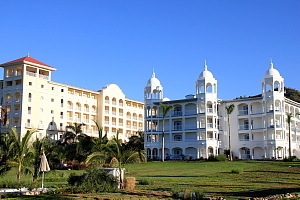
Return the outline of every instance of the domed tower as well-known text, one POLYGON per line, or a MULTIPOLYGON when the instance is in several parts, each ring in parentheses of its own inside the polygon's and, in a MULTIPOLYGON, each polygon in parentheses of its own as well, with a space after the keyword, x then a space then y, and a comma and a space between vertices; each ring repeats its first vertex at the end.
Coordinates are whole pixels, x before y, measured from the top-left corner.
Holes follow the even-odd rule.
POLYGON ((274 109, 278 111, 283 109, 282 108, 284 97, 284 80, 281 76, 278 70, 274 69, 274 65, 271 60, 270 67, 267 71, 266 71, 262 80, 262 91, 263 103, 264 101, 266 107, 265 108, 266 112, 273 111, 274 109))
POLYGON ((218 121, 217 106, 218 102, 217 95, 217 80, 213 76, 213 74, 207 69, 206 60, 204 63, 204 70, 199 76, 196 82, 196 87, 197 107, 197 111, 199 114, 197 121, 199 130, 198 135, 199 139, 205 138, 210 141, 204 143, 207 145, 203 149, 206 153, 208 158, 208 154, 212 154, 217 155, 219 146, 217 141, 218 139, 218 121))
MULTIPOLYGON (((284 100, 284 80, 281 76, 278 70, 274 69, 274 66, 271 60, 269 69, 265 72, 264 76, 261 81, 262 83, 262 92, 263 102, 262 102, 264 114, 264 121, 266 129, 264 130, 264 134, 266 137, 266 139, 280 138, 284 138, 284 132, 285 128, 284 123, 285 123, 284 100)), ((274 142, 272 144, 268 144, 269 148, 277 148, 279 145, 274 142)))
POLYGON ((154 69, 152 75, 152 76, 148 81, 146 87, 144 89, 144 97, 145 101, 148 100, 162 100, 163 98, 163 88, 160 83, 160 82, 155 76, 154 69))

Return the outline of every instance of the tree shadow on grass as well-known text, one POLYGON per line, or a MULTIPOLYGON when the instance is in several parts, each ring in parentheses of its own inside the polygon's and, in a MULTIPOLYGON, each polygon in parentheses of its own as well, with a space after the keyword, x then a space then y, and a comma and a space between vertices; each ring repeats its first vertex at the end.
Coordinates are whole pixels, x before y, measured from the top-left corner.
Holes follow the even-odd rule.
MULTIPOLYGON (((245 199, 249 199, 250 196, 251 198, 258 197, 265 197, 271 195, 282 194, 291 193, 300 192, 300 188, 282 188, 278 189, 279 188, 275 189, 268 189, 257 191, 250 191, 232 192, 222 192, 218 193, 218 196, 221 196, 226 198, 229 197, 239 197, 240 200, 240 197, 244 197, 245 199)), ((207 192, 206 194, 208 194, 207 192)))
POLYGON ((195 177, 199 178, 197 177, 208 177, 206 176, 192 176, 188 175, 186 176, 182 175, 178 176, 174 175, 176 176, 172 175, 168 175, 170 176, 164 175, 152 175, 150 176, 143 176, 146 177, 169 177, 167 178, 172 177, 178 177, 176 178, 181 177, 187 178, 190 177, 192 178, 195 177))

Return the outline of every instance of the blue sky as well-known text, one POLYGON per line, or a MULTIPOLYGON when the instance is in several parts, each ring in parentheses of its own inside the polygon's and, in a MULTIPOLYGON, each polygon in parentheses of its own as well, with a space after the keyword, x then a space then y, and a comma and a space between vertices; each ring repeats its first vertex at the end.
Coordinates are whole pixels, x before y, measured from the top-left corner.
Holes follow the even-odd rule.
POLYGON ((261 92, 260 81, 268 67, 271 57, 275 67, 285 79, 285 86, 300 90, 300 0, 243 0, 196 0, 181 1, 175 0, 104 1, 99 0, 29 1, 14 0, 1 2, 0 11, 0 63, 6 62, 26 56, 28 51, 32 57, 56 68, 52 80, 58 82, 98 91, 105 85, 113 83, 118 84, 128 98, 139 100, 143 101, 143 90, 154 68, 157 77, 161 82, 164 88, 164 96, 173 99, 182 99, 188 94, 195 94, 195 82, 202 71, 205 59, 209 69, 218 81, 218 97, 227 100, 246 95, 255 95, 261 92))

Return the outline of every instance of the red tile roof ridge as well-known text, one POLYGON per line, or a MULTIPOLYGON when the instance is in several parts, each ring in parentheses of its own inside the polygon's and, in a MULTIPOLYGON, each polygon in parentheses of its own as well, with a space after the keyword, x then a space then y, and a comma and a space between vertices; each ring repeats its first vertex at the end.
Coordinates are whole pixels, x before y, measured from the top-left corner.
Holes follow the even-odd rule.
POLYGON ((1 64, 0 65, 0 66, 3 65, 12 63, 25 61, 41 65, 55 69, 55 68, 48 65, 33 58, 28 56, 27 56, 25 57, 24 57, 11 61, 1 64))

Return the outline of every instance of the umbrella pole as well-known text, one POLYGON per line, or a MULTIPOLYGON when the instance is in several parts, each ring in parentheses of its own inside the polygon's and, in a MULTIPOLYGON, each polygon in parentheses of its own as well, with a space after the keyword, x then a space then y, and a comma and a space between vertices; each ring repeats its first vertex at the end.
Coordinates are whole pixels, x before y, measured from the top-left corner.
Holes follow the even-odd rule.
POLYGON ((44 171, 42 174, 42 190, 44 187, 44 171))

